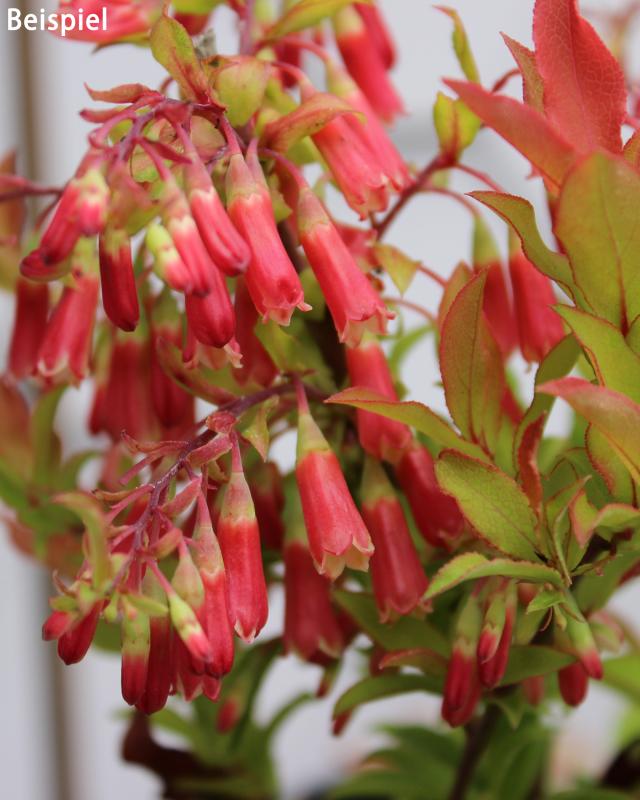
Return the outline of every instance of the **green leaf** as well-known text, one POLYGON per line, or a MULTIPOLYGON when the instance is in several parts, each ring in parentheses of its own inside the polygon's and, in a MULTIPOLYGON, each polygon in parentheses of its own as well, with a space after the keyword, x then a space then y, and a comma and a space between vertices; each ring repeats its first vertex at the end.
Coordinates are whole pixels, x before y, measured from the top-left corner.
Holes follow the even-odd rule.
POLYGON ((640 312, 640 286, 637 265, 640 258, 640 227, 637 223, 636 209, 640 204, 640 174, 622 159, 603 153, 595 153, 584 160, 571 172, 563 186, 556 211, 555 232, 570 260, 575 283, 593 312, 625 331, 640 312))
POLYGON ((402 296, 411 284, 420 263, 410 258, 399 249, 391 245, 380 243, 376 243, 373 247, 373 253, 376 260, 380 267, 386 271, 399 291, 402 296))
POLYGON ((213 100, 204 69, 196 54, 191 37, 183 26, 175 19, 163 14, 152 28, 150 35, 150 43, 153 56, 167 71, 171 75, 187 98, 196 102, 211 104, 213 100))
POLYGON ((429 620, 420 620, 409 616, 403 617, 392 623, 381 623, 373 597, 364 594, 339 590, 333 594, 336 601, 369 637, 376 643, 388 651, 400 651, 419 648, 432 651, 440 656, 449 657, 449 641, 429 620))
POLYGON ((575 308, 561 306, 556 308, 557 313, 568 323, 586 354, 600 383, 609 388, 627 395, 636 402, 640 402, 640 359, 627 344, 623 335, 615 326, 606 320, 591 315, 575 308))
POLYGON ((601 431, 590 425, 587 429, 585 436, 585 444, 590 461, 604 481, 613 498, 617 501, 627 504, 635 503, 635 490, 632 478, 628 471, 605 436, 601 431))
POLYGON ((604 662, 604 673, 603 682, 607 685, 625 694, 636 703, 640 703, 640 653, 631 653, 620 657, 609 659, 604 662))
MULTIPOLYGON (((351 4, 352 0, 299 0, 273 25, 266 31, 265 41, 271 41, 316 25, 324 19, 332 16, 343 7, 351 4)), ((367 4, 372 0, 361 0, 367 4)))
POLYGON ((62 386, 42 394, 33 412, 30 425, 30 434, 31 440, 34 444, 34 456, 33 479, 36 484, 42 486, 52 486, 57 476, 56 472, 60 465, 60 441, 53 427, 56 414, 60 399, 66 387, 62 386))
POLYGON ((273 321, 256 326, 255 333, 280 371, 287 373, 309 374, 306 379, 323 391, 328 392, 335 389, 331 375, 316 341, 305 322, 294 317, 287 331, 273 321))
POLYGON ((461 100, 452 98, 439 91, 433 109, 433 119, 440 146, 441 154, 456 162, 464 150, 473 143, 481 127, 481 120, 461 100))
POLYGON ((441 369, 447 405, 454 421, 464 436, 476 442, 489 452, 494 452, 502 414, 501 404, 505 383, 502 357, 498 347, 490 333, 483 314, 483 299, 487 273, 483 271, 471 279, 461 290, 449 309, 442 328, 439 352, 441 369))
POLYGON ((471 196, 491 209, 510 225, 521 240, 523 250, 528 259, 536 266, 538 270, 563 286, 572 296, 573 280, 570 264, 566 256, 553 251, 544 243, 538 228, 533 207, 529 201, 517 196, 485 191, 470 192, 471 196))
POLYGON ((451 8, 444 6, 435 6, 435 8, 450 17, 454 24, 452 39, 455 52, 463 72, 467 79, 474 82, 480 82, 479 72, 474 58, 464 26, 458 12, 451 8))
POLYGON ((495 467, 452 451, 446 451, 440 455, 435 467, 437 479, 442 489, 456 499, 464 516, 482 539, 504 554, 528 561, 537 561, 536 548, 536 530, 537 520, 525 494, 511 478, 495 467))
POLYGON ((549 583, 559 588, 564 588, 562 578, 558 572, 550 567, 537 563, 531 563, 500 558, 490 559, 476 552, 468 552, 455 557, 442 566, 433 578, 425 595, 425 599, 431 599, 457 586, 466 581, 486 577, 497 576, 516 579, 534 583, 549 583))
POLYGON ((102 589, 110 574, 110 566, 107 545, 107 530, 108 526, 101 503, 91 496, 78 491, 57 495, 55 502, 74 512, 84 522, 87 539, 87 558, 92 569, 92 584, 98 590, 102 589))
POLYGON ((242 415, 241 421, 238 428, 241 435, 251 443, 264 461, 266 461, 270 440, 270 434, 268 424, 268 417, 278 405, 279 401, 277 397, 272 396, 242 415))
POLYGON ((220 100, 226 107, 226 115, 231 125, 237 127, 245 125, 262 105, 271 69, 271 65, 267 62, 259 59, 245 56, 225 60, 218 69, 216 73, 215 84, 216 91, 220 100))
POLYGON ((440 447, 451 448, 481 460, 487 460, 487 456, 479 446, 466 441, 453 430, 447 422, 426 406, 416 401, 397 402, 388 400, 372 390, 355 387, 338 393, 328 398, 327 403, 336 403, 351 406, 375 413, 404 423, 429 437, 440 447))
POLYGON ((554 673, 558 670, 574 661, 574 657, 558 650, 549 647, 538 645, 529 645, 525 646, 513 645, 510 650, 509 659, 505 674, 499 685, 504 686, 518 683, 527 678, 554 673))
POLYGON ((442 690, 442 682, 422 675, 404 674, 384 675, 365 678, 351 687, 338 698, 333 710, 334 719, 338 718, 345 714, 351 713, 361 705, 377 700, 413 692, 427 692, 436 693, 442 690))
POLYGON ((636 482, 640 482, 640 406, 624 395, 607 388, 594 385, 582 379, 574 378, 565 378, 545 383, 539 387, 539 391, 562 398, 567 402, 602 434, 629 471, 636 482))

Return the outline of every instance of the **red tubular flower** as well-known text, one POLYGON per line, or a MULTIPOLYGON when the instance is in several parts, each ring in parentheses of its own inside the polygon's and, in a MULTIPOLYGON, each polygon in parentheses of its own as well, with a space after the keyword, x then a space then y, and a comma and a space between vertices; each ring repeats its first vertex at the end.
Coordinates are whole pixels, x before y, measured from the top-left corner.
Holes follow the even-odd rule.
POLYGON ((538 271, 523 253, 519 244, 512 237, 512 248, 510 256, 509 265, 521 351, 524 358, 531 362, 540 362, 547 354, 565 335, 561 319, 551 308, 557 302, 550 279, 538 271))
POLYGON ((252 301, 244 280, 240 279, 236 282, 235 295, 236 337, 242 356, 242 365, 234 370, 234 376, 239 383, 244 384, 254 382, 263 387, 269 386, 277 376, 278 372, 277 368, 255 333, 255 327, 258 321, 258 315, 252 301))
POLYGON ((602 662, 589 624, 582 615, 577 606, 571 609, 572 613, 567 614, 566 635, 568 642, 568 649, 577 657, 588 676, 597 680, 602 679, 603 675, 602 662))
POLYGON ((471 717, 481 693, 477 672, 476 652, 482 619, 481 612, 476 590, 474 590, 466 600, 457 620, 452 651, 447 672, 442 707, 442 717, 453 726, 465 724, 471 717))
POLYGON ((189 139, 186 136, 182 139, 191 162, 185 169, 185 178, 190 209, 205 247, 216 266, 229 276, 236 276, 246 271, 250 258, 249 247, 231 221, 214 186, 208 173, 189 139))
POLYGON ((575 662, 558 670, 558 683, 561 695, 565 703, 570 706, 575 707, 581 704, 587 696, 589 676, 580 662, 575 662))
POLYGON ((270 549, 280 551, 282 547, 284 535, 284 527, 282 517, 285 500, 282 485, 282 478, 276 464, 272 462, 264 462, 260 461, 250 468, 247 476, 254 504, 263 546, 270 549))
POLYGON ((101 171, 93 166, 85 169, 84 173, 73 178, 65 188, 52 218, 42 236, 39 247, 24 259, 21 266, 22 274, 33 279, 45 280, 57 277, 57 272, 50 268, 63 261, 71 254, 81 236, 91 237, 101 232, 105 225, 109 198, 109 190, 101 171))
POLYGON ((103 304, 105 312, 113 324, 125 331, 134 331, 139 320, 139 306, 131 253, 131 244, 126 231, 108 226, 101 235, 99 241, 99 257, 103 304))
POLYGON ((163 340, 179 347, 182 347, 182 322, 172 293, 166 288, 158 297, 151 313, 151 341, 150 364, 151 398, 154 411, 161 423, 166 427, 187 426, 194 422, 194 396, 185 391, 165 372, 159 359, 157 346, 159 341, 163 340))
POLYGON ((122 622, 121 661, 121 688, 123 699, 130 705, 134 705, 142 698, 147 682, 150 646, 150 620, 148 616, 130 604, 126 604, 122 622))
POLYGON ((342 98, 365 118, 354 115, 346 115, 344 119, 351 127, 356 136, 362 139, 371 153, 371 157, 375 159, 395 190, 401 191, 411 184, 412 178, 402 157, 375 113, 366 97, 351 78, 333 62, 328 62, 327 67, 327 79, 329 88, 332 93, 342 98))
POLYGON ((368 99, 377 114, 387 122, 391 122, 403 109, 403 104, 388 76, 382 56, 376 46, 377 41, 371 37, 364 20, 353 7, 348 7, 339 11, 333 19, 337 44, 348 71, 368 99))
POLYGON ((219 287, 202 297, 195 294, 186 294, 185 299, 185 308, 189 326, 195 337, 201 343, 211 347, 222 348, 232 339, 235 329, 235 315, 229 294, 222 278, 218 274, 219 280, 219 287))
POLYGON ((299 496, 293 491, 287 506, 287 522, 284 555, 285 616, 283 640, 286 653, 294 652, 302 659, 322 665, 339 656, 344 646, 343 633, 336 615, 332 607, 330 598, 331 584, 328 578, 316 571, 307 543, 307 535, 299 496))
POLYGON ((60 13, 70 14, 77 18, 82 11, 85 19, 90 14, 96 14, 100 16, 106 8, 108 23, 106 31, 100 26, 98 30, 79 29, 79 24, 72 30, 67 31, 66 36, 73 39, 104 44, 145 33, 149 30, 160 15, 163 3, 159 0, 138 0, 134 4, 128 0, 60 0, 60 13))
POLYGON ((317 568, 322 574, 326 574, 333 580, 341 574, 346 566, 365 571, 374 548, 370 536, 350 494, 336 456, 310 414, 303 391, 300 392, 296 474, 309 541, 310 550, 317 568))
POLYGON ((494 688, 504 676, 510 651, 511 642, 517 607, 517 592, 512 582, 508 582, 505 586, 500 587, 493 593, 489 597, 486 607, 482 631, 479 639, 477 652, 478 660, 478 670, 481 683, 485 688, 494 688))
POLYGON ((266 319, 272 319, 280 324, 288 325, 294 309, 309 310, 309 306, 304 301, 301 283, 281 240, 275 222, 270 196, 257 156, 256 149, 252 147, 248 150, 246 163, 240 153, 234 153, 231 157, 227 174, 227 199, 229 214, 235 226, 249 246, 251 253, 251 261, 245 277, 247 287, 258 313, 266 319))
POLYGON ((307 186, 301 189, 297 209, 297 217, 300 240, 325 297, 341 341, 351 345, 357 345, 366 329, 380 334, 385 332, 387 319, 393 317, 367 278, 357 265, 340 235, 319 200, 307 186))
POLYGON ((259 532, 252 497, 242 469, 237 443, 233 452, 233 462, 230 480, 225 489, 218 524, 218 533, 229 584, 230 614, 237 634, 247 642, 251 642, 266 623, 268 612, 268 599, 262 561, 259 532))
POLYGON ((17 379, 24 379, 33 373, 36 367, 38 353, 46 330, 49 302, 49 289, 47 284, 39 284, 19 277, 16 284, 16 308, 8 360, 9 372, 17 379))
POLYGON ((42 637, 44 641, 56 641, 71 628, 74 622, 74 616, 70 612, 54 610, 43 624, 42 629, 42 637))
POLYGON ((48 381, 55 383, 71 382, 76 385, 86 376, 91 352, 93 328, 98 297, 99 281, 96 275, 77 273, 73 285, 66 286, 61 297, 49 318, 41 345, 38 352, 37 367, 38 373, 48 381))
POLYGON ((345 118, 336 117, 311 137, 327 163, 338 186, 349 206, 364 219, 371 213, 385 211, 389 202, 389 179, 380 166, 375 155, 364 141, 361 132, 345 118))
POLYGON ((407 614, 420 606, 428 582, 412 540, 401 505, 381 465, 369 457, 365 465, 362 490, 362 512, 365 523, 371 535, 375 550, 371 558, 371 575, 375 597, 381 621, 385 622, 399 615, 407 614))
POLYGON ((231 669, 234 657, 233 629, 229 605, 230 604, 228 583, 220 545, 214 532, 206 501, 201 494, 198 498, 196 525, 193 538, 197 545, 194 556, 204 588, 204 602, 198 613, 198 619, 211 644, 212 658, 204 669, 215 678, 228 673, 231 669))
POLYGON ((175 18, 187 31, 191 37, 197 36, 205 31, 209 23, 210 13, 204 13, 200 14, 194 13, 176 13, 175 18))
POLYGON ((475 216, 474 223, 473 256, 474 269, 479 270, 487 269, 487 275, 484 292, 483 309, 490 330, 504 357, 510 355, 517 343, 518 331, 498 249, 488 228, 480 216, 475 216))
POLYGON ((385 21, 379 8, 376 4, 360 3, 356 3, 354 7, 362 18, 365 24, 368 35, 379 55, 386 70, 390 70, 394 65, 396 60, 396 54, 395 45, 385 21))
POLYGON ((448 547, 461 532, 464 524, 464 520, 456 502, 442 492, 436 480, 432 456, 424 445, 414 442, 402 457, 396 468, 396 474, 402 489, 409 503, 415 522, 426 541, 435 547, 448 547))
MULTIPOLYGON (((356 419, 360 444, 365 451, 378 460, 387 460, 396 464, 411 441, 411 432, 406 425, 367 411, 358 410, 356 419)), ((347 366, 352 386, 362 386, 375 391, 389 400, 398 400, 387 361, 382 349, 373 336, 367 336, 358 347, 347 348, 347 366)))
POLYGON ((89 612, 82 617, 74 621, 70 628, 63 632, 58 639, 58 655, 66 665, 77 663, 84 658, 93 640, 97 625, 102 605, 99 601, 93 605, 89 612))
POLYGON ((136 708, 146 714, 152 714, 162 709, 165 705, 171 690, 173 673, 173 632, 168 614, 150 618, 150 642, 146 682, 143 694, 136 703, 136 708))

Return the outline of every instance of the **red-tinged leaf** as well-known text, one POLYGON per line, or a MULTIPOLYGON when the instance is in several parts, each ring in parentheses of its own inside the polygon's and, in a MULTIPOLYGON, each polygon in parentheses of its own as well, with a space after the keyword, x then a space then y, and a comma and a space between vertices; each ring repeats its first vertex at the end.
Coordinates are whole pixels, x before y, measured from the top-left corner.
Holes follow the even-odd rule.
POLYGON ((538 560, 536 553, 536 536, 537 520, 525 494, 511 478, 496 467, 461 454, 448 450, 441 454, 435 466, 437 479, 442 489, 456 500, 463 514, 480 538, 500 552, 518 559, 534 562, 538 560))
POLYGON ((440 676, 445 674, 447 666, 447 660, 440 655, 431 650, 420 648, 412 648, 388 653, 380 659, 379 666, 381 670, 402 667, 413 667, 428 675, 440 676))
POLYGON ((469 81, 479 82, 480 78, 479 73, 469 42, 467 34, 461 19, 457 11, 447 6, 435 6, 435 8, 451 18, 454 24, 452 39, 455 52, 463 72, 469 81))
POLYGON ((592 366, 600 384, 609 388, 627 395, 636 402, 640 404, 640 359, 627 344, 621 332, 609 322, 574 308, 562 306, 555 309, 569 325, 580 343, 592 366))
POLYGON ((609 540, 616 533, 640 526, 640 511, 630 505, 616 503, 607 505, 598 510, 588 499, 586 489, 582 488, 572 499, 568 507, 568 511, 573 533, 578 543, 582 548, 586 547, 594 534, 597 530, 604 538, 609 540))
POLYGON ((122 109, 119 107, 112 107, 114 108, 102 109, 84 109, 79 112, 79 116, 85 121, 95 124, 101 124, 108 121, 120 113, 122 109))
POLYGON ((489 559, 481 554, 474 552, 468 552, 453 558, 440 568, 433 578, 425 595, 426 600, 434 598, 466 581, 495 576, 507 578, 512 578, 531 583, 549 583, 559 588, 565 588, 561 576, 555 569, 538 563, 531 563, 524 561, 513 561, 503 558, 489 559))
POLYGON ((640 131, 636 130, 626 143, 623 150, 623 157, 633 166, 638 170, 640 167, 640 131))
POLYGON ((485 124, 493 129, 527 158, 536 169, 557 186, 561 185, 575 158, 575 150, 552 127, 544 116, 531 107, 505 96, 494 94, 473 83, 446 79, 445 82, 485 124))
POLYGON ((635 502, 635 487, 632 479, 628 471, 603 433, 592 425, 587 428, 585 436, 586 449, 589 459, 604 481, 613 498, 617 501, 628 504, 635 502))
POLYGON ((450 448, 481 460, 486 460, 487 456, 479 446, 465 440, 454 431, 447 422, 426 406, 416 401, 394 402, 387 399, 373 391, 362 387, 352 387, 336 394, 329 398, 326 402, 342 404, 373 412, 394 420, 402 422, 429 437, 440 447, 450 448))
POLYGON ((640 406, 625 395, 603 387, 594 385, 585 380, 577 378, 565 378, 548 382, 539 387, 538 391, 562 398, 572 406, 575 411, 602 433, 631 474, 635 482, 640 482, 640 406))
POLYGON ((149 99, 163 97, 160 93, 142 84, 136 83, 134 84, 125 84, 117 86, 107 90, 96 90, 92 89, 85 83, 85 87, 89 95, 94 101, 121 104, 135 103, 144 98, 149 99))
POLYGON ((533 509, 538 513, 541 508, 543 489, 537 459, 538 448, 542 437, 546 416, 542 414, 524 426, 522 430, 517 453, 517 461, 518 477, 523 489, 526 494, 533 509))
POLYGON ((212 95, 206 74, 196 54, 192 40, 185 28, 175 19, 163 14, 151 30, 150 39, 152 53, 154 57, 167 71, 177 83, 187 98, 200 103, 218 105, 212 95))
POLYGON ((523 100, 537 111, 542 113, 544 109, 544 89, 542 79, 538 69, 534 52, 520 43, 506 35, 502 33, 502 37, 515 60, 523 79, 523 100))
POLYGON ((162 505, 161 509, 162 513, 168 517, 172 518, 182 513, 194 502, 201 490, 202 486, 202 480, 200 476, 196 476, 174 497, 162 505))
MULTIPOLYGON (((268 29, 265 36, 265 41, 271 41, 316 25, 324 19, 332 16, 343 7, 350 4, 353 0, 299 0, 288 9, 281 18, 268 29)), ((372 0, 358 0, 367 3, 372 0)))
POLYGON ((546 113, 555 126, 581 152, 588 153, 600 147, 619 153, 621 149, 621 127, 626 115, 626 100, 625 79, 621 67, 590 24, 579 13, 577 0, 537 0, 534 15, 534 37, 537 64, 544 83, 544 101, 546 113))
POLYGON ((466 263, 462 262, 456 266, 456 267, 448 279, 442 295, 438 311, 438 328, 441 330, 447 315, 453 302, 461 290, 471 279, 473 273, 466 263))
POLYGON ((565 255, 550 250, 542 239, 536 221, 534 209, 530 202, 521 197, 493 192, 477 191, 469 194, 475 199, 482 203, 492 210, 511 226, 520 239, 525 254, 538 270, 560 284, 573 296, 573 279, 569 262, 565 255))
POLYGON ((267 125, 264 132, 264 141, 267 147, 285 153, 294 145, 304 137, 313 135, 338 116, 355 113, 353 108, 345 101, 323 92, 317 92, 301 104, 297 109, 267 125))
POLYGON ((561 192, 556 213, 555 232, 570 260, 576 286, 594 314, 608 320, 625 333, 631 323, 640 312, 640 273, 637 268, 640 258, 640 227, 637 223, 637 209, 640 205, 640 175, 624 159, 600 152, 583 159, 569 174, 561 192))
POLYGON ((505 382, 502 358, 498 347, 490 334, 483 312, 484 290, 487 274, 483 271, 471 279, 460 292, 452 304, 443 325, 439 349, 440 363, 447 405, 454 421, 464 436, 476 442, 489 452, 493 452, 499 430, 501 414, 501 403, 505 382))

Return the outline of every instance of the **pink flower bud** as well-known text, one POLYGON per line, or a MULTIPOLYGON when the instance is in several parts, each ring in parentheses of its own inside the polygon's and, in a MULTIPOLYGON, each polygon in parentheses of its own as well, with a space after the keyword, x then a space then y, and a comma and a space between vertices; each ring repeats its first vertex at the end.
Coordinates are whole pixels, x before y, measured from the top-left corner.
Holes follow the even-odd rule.
POLYGON ((393 318, 369 281, 357 265, 348 249, 319 200, 309 188, 303 188, 300 193, 297 211, 297 218, 300 240, 330 309, 340 340, 351 345, 357 345, 366 329, 380 334, 385 332, 387 320, 393 318))
POLYGON ((72 285, 66 286, 60 299, 50 316, 38 354, 38 373, 52 383, 79 383, 87 373, 92 346, 92 339, 99 284, 97 277, 91 274, 78 274, 72 285))
POLYGON ((245 278, 247 287, 258 313, 265 318, 269 318, 283 325, 289 324, 294 309, 308 310, 309 306, 304 301, 301 283, 281 240, 276 226, 270 197, 255 150, 249 149, 246 163, 240 152, 231 156, 227 177, 227 199, 229 214, 235 226, 249 246, 251 253, 251 261, 245 278))
POLYGON ((307 545, 307 534, 299 496, 293 490, 287 504, 287 538, 284 548, 285 584, 285 616, 283 640, 285 651, 289 653, 294 652, 304 660, 325 665, 331 659, 339 656, 345 645, 344 636, 330 598, 331 584, 328 578, 317 572, 307 545))
POLYGON ((65 611, 53 610, 43 625, 42 630, 42 637, 44 641, 56 641, 72 627, 76 618, 72 613, 65 611))
POLYGON ((409 503, 415 522, 426 541, 435 547, 447 547, 462 532, 464 520, 455 501, 442 492, 436 480, 432 456, 424 446, 416 442, 405 453, 396 468, 396 475, 409 503))
POLYGON ((84 658, 93 640, 97 626, 102 604, 99 602, 94 604, 89 612, 84 616, 74 621, 71 627, 62 633, 58 639, 58 655, 66 665, 77 663, 84 658))
POLYGON ((333 580, 341 574, 346 566, 365 571, 374 548, 368 531, 351 496, 337 458, 307 409, 299 408, 296 475, 308 536, 310 550, 317 568, 322 574, 326 574, 333 580))
POLYGON ((558 670, 558 683, 561 695, 566 704, 573 707, 580 705, 586 697, 588 689, 588 684, 589 676, 580 662, 575 662, 558 670))
POLYGON ((476 589, 465 600, 457 620, 453 646, 446 677, 441 716, 454 727, 466 723, 472 715, 481 693, 477 670, 476 653, 482 620, 480 606, 476 589))
POLYGON ((550 279, 538 271, 523 253, 518 242, 510 255, 509 265, 521 351, 524 358, 531 362, 540 362, 547 354, 565 335, 561 319, 551 308, 557 303, 550 279))
POLYGON ((362 489, 362 512, 364 520, 371 535, 375 550, 371 558, 371 575, 374 593, 381 621, 385 622, 397 616, 408 614, 421 605, 428 583, 410 534, 401 505, 381 465, 369 458, 365 465, 362 489))
POLYGON ((230 480, 225 489, 218 524, 218 534, 229 586, 230 614, 237 634, 247 642, 251 642, 266 623, 268 612, 268 599, 262 561, 259 532, 253 502, 236 449, 230 480))
POLYGON ((125 331, 132 331, 136 328, 139 318, 139 306, 131 253, 131 244, 127 233, 122 229, 107 227, 99 238, 99 255, 103 305, 106 313, 113 324, 125 331))
POLYGON ((380 52, 376 46, 377 40, 372 38, 363 19, 354 8, 348 7, 339 11, 333 18, 337 44, 348 71, 367 98, 376 112, 384 121, 391 122, 403 109, 403 104, 389 78, 380 52))
MULTIPOLYGON (((411 442, 412 434, 406 425, 367 411, 357 410, 356 415, 359 441, 364 450, 378 460, 387 460, 396 464, 411 442)), ((359 386, 374 390, 385 398, 394 401, 398 399, 389 367, 384 352, 374 337, 368 336, 356 347, 346 349, 347 363, 350 380, 353 386, 359 386)))
POLYGON ((9 371, 13 377, 19 380, 27 377, 35 372, 38 353, 46 330, 49 302, 49 289, 47 284, 39 284, 19 277, 16 284, 16 308, 9 353, 9 371))
POLYGON ((509 655, 517 605, 517 593, 514 584, 510 583, 499 588, 490 596, 486 607, 482 630, 478 644, 478 671, 481 684, 487 688, 493 688, 498 685, 505 673, 509 655))

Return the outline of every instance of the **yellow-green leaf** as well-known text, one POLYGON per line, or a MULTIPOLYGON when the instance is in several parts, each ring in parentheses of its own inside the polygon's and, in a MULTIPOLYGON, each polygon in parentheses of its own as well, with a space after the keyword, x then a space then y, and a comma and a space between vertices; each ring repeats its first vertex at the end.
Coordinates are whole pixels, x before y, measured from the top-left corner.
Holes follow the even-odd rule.
MULTIPOLYGON (((324 19, 332 16, 343 7, 351 4, 352 0, 301 0, 290 7, 276 23, 269 28, 265 36, 266 41, 277 39, 284 36, 316 25, 324 19)), ((361 0, 363 2, 368 3, 372 0, 361 0)))

